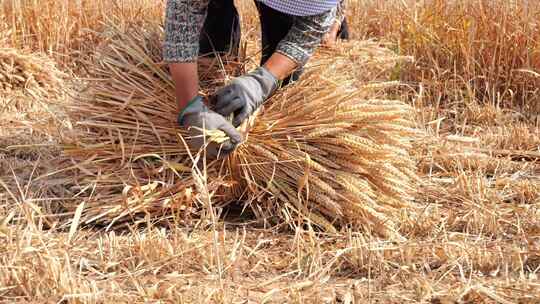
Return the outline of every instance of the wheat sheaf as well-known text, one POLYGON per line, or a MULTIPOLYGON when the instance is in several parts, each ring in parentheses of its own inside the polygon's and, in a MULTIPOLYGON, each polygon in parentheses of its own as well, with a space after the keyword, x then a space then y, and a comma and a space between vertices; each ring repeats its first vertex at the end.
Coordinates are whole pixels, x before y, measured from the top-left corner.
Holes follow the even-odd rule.
MULTIPOLYGON (((415 132, 411 107, 400 101, 369 97, 354 78, 360 68, 370 72, 368 56, 351 56, 350 52, 381 54, 381 48, 373 45, 358 47, 352 42, 339 51, 318 53, 300 81, 281 90, 241 127, 245 141, 226 159, 206 163, 204 192, 210 193, 215 207, 222 207, 234 202, 249 207, 258 218, 295 225, 311 224, 329 232, 345 226, 353 226, 385 237, 400 236, 400 222, 405 213, 415 209, 413 197, 417 180, 415 162, 408 154, 415 132), (339 73, 333 80, 330 74, 339 73)), ((175 123, 177 113, 172 81, 161 58, 162 29, 158 27, 121 29, 112 27, 108 32, 109 38, 97 52, 91 65, 87 89, 79 93, 71 115, 79 132, 72 140, 64 144, 66 171, 74 171, 77 178, 71 182, 70 190, 88 198, 82 217, 84 222, 119 222, 149 215, 160 216, 179 211, 195 216, 204 205, 197 197, 201 191, 197 179, 193 177, 193 157, 201 151, 187 151, 182 132, 175 123)), ((74 210, 76 206, 67 204, 67 209, 74 210)), ((379 74, 380 64, 374 64, 375 68, 379 74)), ((203 83, 203 89, 212 90, 203 83)))

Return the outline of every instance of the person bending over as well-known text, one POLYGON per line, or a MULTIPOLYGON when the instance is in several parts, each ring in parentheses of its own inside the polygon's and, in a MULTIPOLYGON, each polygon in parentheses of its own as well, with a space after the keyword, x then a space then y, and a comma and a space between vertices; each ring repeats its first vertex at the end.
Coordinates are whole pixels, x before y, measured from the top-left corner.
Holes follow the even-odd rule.
POLYGON ((230 139, 220 145, 209 143, 205 150, 209 157, 223 156, 231 152, 242 140, 241 134, 235 129, 271 96, 278 88, 280 83, 285 84, 298 79, 304 66, 335 22, 340 0, 260 0, 255 2, 260 20, 262 33, 262 56, 261 65, 251 72, 236 78, 227 85, 219 89, 215 95, 215 112, 209 109, 199 93, 199 83, 197 65, 197 59, 200 54, 226 52, 237 52, 240 36, 239 19, 232 0, 167 0, 165 27, 164 59, 169 65, 169 69, 175 85, 175 93, 179 108, 178 121, 181 127, 188 129, 191 139, 187 142, 193 149, 200 149, 204 143, 204 130, 222 130, 230 139), (232 123, 223 118, 234 115, 232 123))

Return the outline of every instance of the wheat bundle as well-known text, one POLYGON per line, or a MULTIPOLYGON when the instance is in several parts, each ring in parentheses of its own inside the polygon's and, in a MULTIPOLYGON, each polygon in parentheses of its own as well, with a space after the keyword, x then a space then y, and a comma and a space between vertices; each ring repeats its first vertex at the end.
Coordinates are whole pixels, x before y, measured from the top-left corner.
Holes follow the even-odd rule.
MULTIPOLYGON (((110 224, 142 215, 162 216, 172 211, 182 211, 185 215, 197 213, 204 201, 195 199, 201 192, 210 193, 214 206, 223 206, 234 201, 245 202, 262 218, 278 218, 290 224, 310 222, 326 230, 333 230, 336 225, 356 224, 386 236, 399 234, 397 222, 402 215, 402 208, 411 207, 415 179, 415 163, 408 155, 409 142, 414 134, 410 107, 398 101, 362 98, 367 93, 351 84, 358 81, 348 70, 364 69, 367 76, 370 72, 369 66, 350 59, 348 52, 319 54, 301 80, 272 97, 259 112, 241 127, 245 141, 227 160, 214 161, 206 165, 206 182, 201 190, 202 182, 192 174, 195 167, 175 122, 177 112, 172 83, 165 64, 161 63, 161 29, 147 29, 111 30, 107 41, 96 54, 88 89, 80 94, 72 115, 79 133, 63 148, 67 157, 64 171, 74 171, 75 176, 69 189, 78 195, 87 197, 81 220, 86 223, 101 222, 110 224), (335 73, 339 73, 340 82, 331 81, 335 73), (327 57, 335 57, 331 65, 327 57)), ((381 53, 381 48, 371 45, 375 53, 381 53)), ((77 207, 66 203, 67 208, 72 211, 77 207)), ((380 75, 380 66, 373 72, 380 75)))
POLYGON ((13 146, 35 144, 36 134, 35 130, 39 130, 39 134, 51 133, 58 121, 58 108, 64 100, 64 80, 65 74, 58 70, 52 60, 46 56, 38 54, 30 54, 20 50, 9 48, 0 48, 0 146, 8 149, 2 149, 0 156, 4 156, 5 153, 12 155, 19 152, 28 155, 31 149, 25 149, 25 151, 15 151, 9 148, 13 146))
MULTIPOLYGON (((0 126, 2 126, 0 133, 10 136, 18 137, 13 129, 24 125, 28 130, 28 124, 46 120, 52 116, 56 115, 52 109, 54 104, 58 105, 64 95, 64 82, 65 74, 58 69, 50 58, 37 54, 28 54, 20 50, 8 48, 0 48, 0 126)), ((22 129, 16 132, 24 132, 22 129)))
POLYGON ((19 50, 10 48, 0 48, 0 90, 1 94, 12 94, 19 91, 29 96, 36 98, 49 95, 53 93, 57 93, 61 88, 62 73, 56 67, 52 60, 45 57, 34 54, 25 54, 19 50))

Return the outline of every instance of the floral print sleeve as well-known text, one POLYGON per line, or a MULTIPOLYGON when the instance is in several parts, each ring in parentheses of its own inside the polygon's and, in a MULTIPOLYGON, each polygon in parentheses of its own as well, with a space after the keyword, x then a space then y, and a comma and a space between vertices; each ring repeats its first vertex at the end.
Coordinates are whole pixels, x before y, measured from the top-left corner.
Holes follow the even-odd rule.
MULTIPOLYGON (((166 62, 192 62, 196 61, 199 51, 199 37, 206 17, 208 4, 210 0, 167 0, 165 27, 165 39, 163 51, 163 57, 166 62)), ((337 7, 327 12, 318 15, 301 17, 295 17, 294 25, 278 46, 277 51, 295 61, 299 66, 303 66, 308 60, 321 42, 325 34, 328 32, 336 17, 337 7)))
POLYGON ((337 13, 337 17, 336 17, 339 22, 343 22, 346 16, 346 13, 348 4, 348 0, 342 0, 338 6, 337 13))
POLYGON ((195 62, 198 56, 199 44, 199 37, 206 17, 209 0, 167 0, 165 27, 165 40, 163 48, 163 57, 165 62, 195 62))
POLYGON ((288 57, 294 61, 300 66, 303 66, 313 54, 315 50, 320 44, 324 36, 330 29, 336 18, 337 7, 327 12, 318 15, 301 17, 296 17, 294 24, 290 31, 277 47, 277 52, 288 57))

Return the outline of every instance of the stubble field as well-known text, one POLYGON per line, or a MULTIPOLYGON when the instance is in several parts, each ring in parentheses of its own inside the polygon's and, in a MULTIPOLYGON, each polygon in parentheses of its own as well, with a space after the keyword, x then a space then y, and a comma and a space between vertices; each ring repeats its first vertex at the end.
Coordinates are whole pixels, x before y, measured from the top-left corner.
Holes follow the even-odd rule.
MULTIPOLYGON (((347 13, 353 40, 318 52, 306 70, 305 81, 284 90, 256 120, 248 147, 213 171, 190 166, 180 144, 173 146, 174 103, 169 102, 172 94, 163 66, 158 64, 164 1, 135 0, 63 1, 4 0, 0 4, 0 302, 13 303, 534 303, 540 302, 540 4, 532 1, 472 0, 381 1, 367 0, 350 1, 347 13), (334 131, 292 129, 294 121, 326 116, 325 112, 301 112, 302 101, 318 110, 335 103, 335 118, 344 118, 336 130, 369 129, 371 137, 356 146, 367 151, 362 175, 375 192, 357 194, 374 208, 349 213, 344 201, 309 206, 311 214, 300 220, 300 207, 279 203, 301 195, 330 184, 325 196, 344 185, 334 185, 326 168, 345 170, 338 160, 313 152, 327 144, 314 140, 301 161, 304 171, 296 180, 285 173, 299 160, 281 161, 282 132, 291 137, 318 133, 333 139, 334 131), (390 109, 363 125, 340 112, 337 99, 366 101, 365 109, 390 109), (377 173, 387 163, 401 170, 414 169, 391 189, 377 173), (376 138, 378 120, 400 123, 379 125, 408 140, 402 149, 376 138), (264 193, 246 202, 243 188, 251 189, 266 181, 264 193), (241 179, 223 177, 227 167, 244 168, 241 179), (290 124, 277 110, 298 106, 290 124), (257 164, 257 158, 276 161, 273 167, 257 164), (385 155, 370 152, 374 141, 385 155), (289 176, 296 190, 288 194, 289 176), (270 141, 274 150, 260 148, 270 141), (335 222, 327 215, 337 213, 335 222), (411 125, 401 126, 405 118, 411 125)), ((242 63, 200 67, 203 88, 209 92, 239 71, 254 68, 258 57, 258 19, 251 1, 236 1, 241 13, 244 37, 242 63)))

